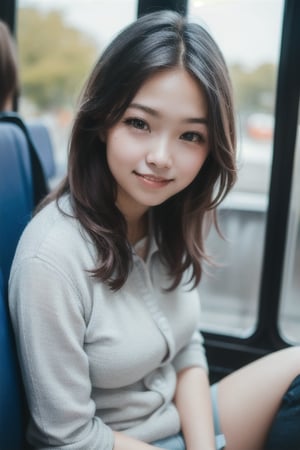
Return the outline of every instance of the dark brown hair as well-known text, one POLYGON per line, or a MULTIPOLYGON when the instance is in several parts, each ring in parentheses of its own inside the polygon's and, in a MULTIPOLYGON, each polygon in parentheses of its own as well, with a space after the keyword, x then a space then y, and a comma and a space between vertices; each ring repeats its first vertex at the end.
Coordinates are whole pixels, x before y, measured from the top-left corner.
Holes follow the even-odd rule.
POLYGON ((6 103, 9 98, 13 99, 14 96, 17 95, 19 89, 18 68, 16 50, 15 44, 9 30, 7 26, 4 22, 0 21, 0 112, 4 109, 6 103))
POLYGON ((171 290, 179 284, 186 269, 191 268, 191 280, 198 284, 202 273, 201 263, 205 255, 203 239, 205 216, 214 210, 233 185, 236 177, 235 154, 236 139, 231 85, 227 68, 220 50, 208 32, 200 25, 189 22, 179 14, 169 11, 160 11, 141 17, 118 35, 104 52, 91 73, 82 94, 71 137, 69 153, 68 174, 59 190, 49 198, 58 198, 65 193, 70 193, 75 215, 94 241, 99 254, 99 264, 92 273, 113 289, 118 289, 124 284, 131 269, 132 259, 132 250, 126 236, 127 230, 125 219, 115 204, 116 194, 116 185, 108 166, 106 158, 106 145, 98 138, 118 121, 143 83, 156 72, 183 66, 204 90, 208 105, 209 155, 199 173, 189 186, 160 205, 152 207, 155 238, 159 246, 161 259, 169 268, 171 290))

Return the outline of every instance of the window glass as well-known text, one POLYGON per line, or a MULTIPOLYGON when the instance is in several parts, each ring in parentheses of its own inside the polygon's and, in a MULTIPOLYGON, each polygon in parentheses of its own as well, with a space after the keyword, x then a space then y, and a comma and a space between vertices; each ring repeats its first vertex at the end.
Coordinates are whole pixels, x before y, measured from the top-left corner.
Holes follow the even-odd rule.
POLYGON ((203 329, 232 335, 249 336, 255 329, 257 318, 260 277, 264 244, 264 238, 272 153, 275 97, 277 69, 279 55, 283 12, 283 0, 225 0, 221 1, 203 0, 189 0, 188 15, 204 24, 216 39, 228 63, 233 83, 236 104, 238 133, 238 162, 239 172, 237 184, 218 211, 219 223, 225 239, 223 241, 213 229, 207 240, 207 250, 216 265, 207 267, 200 286, 203 312, 203 329))
POLYGON ((289 222, 287 236, 287 241, 283 277, 279 326, 284 339, 293 343, 300 343, 300 329, 299 325, 300 321, 300 234, 300 124, 298 121, 298 132, 296 144, 296 150, 290 207, 289 222))
POLYGON ((19 104, 19 112, 28 122, 36 120, 44 122, 50 130, 55 152, 57 168, 57 177, 52 181, 54 185, 60 178, 65 171, 68 138, 77 99, 86 77, 101 52, 115 34, 122 28, 135 19, 137 12, 137 0, 19 0, 17 37, 20 65, 21 87, 21 96, 19 104))

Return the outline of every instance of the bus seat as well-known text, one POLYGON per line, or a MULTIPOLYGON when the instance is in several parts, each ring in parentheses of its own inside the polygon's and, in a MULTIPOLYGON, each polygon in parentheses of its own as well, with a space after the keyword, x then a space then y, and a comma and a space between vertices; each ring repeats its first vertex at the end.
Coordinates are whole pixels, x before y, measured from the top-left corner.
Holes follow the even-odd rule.
POLYGON ((19 238, 25 226, 31 217, 34 204, 32 175, 28 144, 25 135, 16 124, 0 122, 0 348, 1 360, 0 383, 0 417, 1 421, 0 434, 0 449, 18 450, 26 448, 24 429, 24 424, 28 417, 26 403, 18 365, 15 344, 8 312, 8 279, 12 261, 19 238))
POLYGON ((26 124, 18 114, 14 112, 0 112, 0 123, 9 123, 14 125, 18 127, 23 134, 26 139, 29 156, 32 177, 33 195, 33 203, 35 207, 47 194, 49 192, 48 181, 46 177, 38 151, 35 146, 29 130, 26 124))
POLYGON ((17 360, 13 335, 9 318, 6 289, 5 290, 1 269, 0 272, 0 350, 1 360, 0 383, 0 421, 1 425, 0 430, 0 449, 19 450, 26 448, 25 439, 25 433, 26 409, 24 401, 24 396, 20 373, 17 360))
POLYGON ((4 283, 7 284, 11 264, 20 235, 31 216, 34 205, 33 196, 33 184, 32 180, 30 159, 27 141, 21 130, 14 124, 0 122, 0 265, 3 271, 4 283))
POLYGON ((35 146, 43 168, 45 176, 49 180, 56 176, 56 169, 54 157, 54 150, 51 138, 49 132, 48 128, 43 123, 37 122, 28 122, 27 125, 29 131, 33 142, 35 146))

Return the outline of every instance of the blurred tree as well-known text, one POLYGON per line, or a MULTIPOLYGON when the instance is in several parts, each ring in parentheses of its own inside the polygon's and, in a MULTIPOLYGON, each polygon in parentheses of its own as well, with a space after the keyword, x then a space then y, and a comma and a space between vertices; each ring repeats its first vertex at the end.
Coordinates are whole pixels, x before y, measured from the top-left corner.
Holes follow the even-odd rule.
POLYGON ((18 39, 21 81, 22 85, 22 95, 40 108, 50 108, 73 105, 74 100, 81 88, 85 79, 95 60, 98 50, 96 44, 85 34, 65 24, 63 18, 59 12, 42 12, 32 8, 20 8, 18 30, 18 39))
POLYGON ((274 64, 266 63, 251 70, 247 70, 241 66, 237 64, 231 66, 230 71, 233 82, 236 98, 237 106, 241 111, 248 112, 256 111, 270 113, 274 113, 274 106, 276 87, 276 68, 274 64))

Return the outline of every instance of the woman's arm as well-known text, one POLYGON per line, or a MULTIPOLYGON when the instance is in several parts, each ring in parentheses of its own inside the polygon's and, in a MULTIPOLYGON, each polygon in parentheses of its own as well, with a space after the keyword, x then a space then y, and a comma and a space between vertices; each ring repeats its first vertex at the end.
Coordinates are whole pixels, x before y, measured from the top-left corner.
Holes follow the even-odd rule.
POLYGON ((181 422, 181 426, 185 441, 187 450, 214 450, 215 448, 212 407, 210 393, 208 377, 205 369, 198 367, 192 367, 181 370, 177 376, 177 386, 175 394, 175 403, 179 413, 181 422))
POLYGON ((113 448, 113 431, 95 415, 95 404, 91 396, 92 389, 89 371, 89 360, 84 348, 86 325, 78 292, 71 281, 64 275, 63 271, 36 257, 26 259, 16 266, 12 272, 10 286, 10 308, 28 402, 31 418, 28 434, 32 447, 52 450, 71 446, 73 450, 97 448, 101 450, 113 448))

